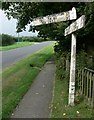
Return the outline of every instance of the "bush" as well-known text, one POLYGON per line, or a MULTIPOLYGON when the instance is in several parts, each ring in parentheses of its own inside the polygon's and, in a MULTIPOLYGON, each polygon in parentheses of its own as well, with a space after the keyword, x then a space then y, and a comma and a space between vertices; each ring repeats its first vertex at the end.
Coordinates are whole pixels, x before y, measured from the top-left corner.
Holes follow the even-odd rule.
POLYGON ((25 42, 23 41, 27 42, 25 41, 32 42, 40 42, 44 41, 44 39, 39 37, 22 37, 22 41, 25 42))
MULTIPOLYGON (((67 58, 70 62, 71 53, 69 52, 62 52, 62 54, 56 52, 55 54, 56 66, 56 74, 59 79, 62 80, 65 78, 68 80, 69 80, 69 72, 71 71, 66 71, 66 60, 67 58)), ((89 54, 88 54, 82 50, 80 51, 76 54, 76 80, 78 76, 77 77, 78 73, 78 70, 81 70, 85 68, 86 67, 90 69, 93 69, 94 71, 94 62, 93 58, 90 58, 89 54)))
POLYGON ((2 35, 0 33, 0 46, 2 46, 2 35))
MULTIPOLYGON (((15 43, 16 42, 16 38, 12 36, 6 34, 2 34, 2 39, 0 39, 0 47, 1 45, 4 46, 11 45, 15 43)), ((0 34, 0 36, 1 36, 1 35, 0 34)))

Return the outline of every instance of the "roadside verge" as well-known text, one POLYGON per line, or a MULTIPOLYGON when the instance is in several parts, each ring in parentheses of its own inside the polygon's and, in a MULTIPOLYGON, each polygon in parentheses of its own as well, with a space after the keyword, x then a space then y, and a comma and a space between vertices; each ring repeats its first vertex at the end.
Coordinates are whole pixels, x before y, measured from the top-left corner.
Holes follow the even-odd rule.
POLYGON ((3 118, 8 118, 11 114, 14 109, 22 98, 27 91, 30 87, 33 82, 33 81, 38 74, 41 70, 41 69, 46 62, 50 57, 52 57, 54 51, 53 50, 53 44, 49 46, 44 48, 38 52, 32 55, 31 56, 20 61, 3 71, 2 76, 2 80, 3 86, 2 84, 3 89, 2 93, 3 93, 2 99, 3 103, 2 103, 3 105, 2 110, 2 114, 3 118))

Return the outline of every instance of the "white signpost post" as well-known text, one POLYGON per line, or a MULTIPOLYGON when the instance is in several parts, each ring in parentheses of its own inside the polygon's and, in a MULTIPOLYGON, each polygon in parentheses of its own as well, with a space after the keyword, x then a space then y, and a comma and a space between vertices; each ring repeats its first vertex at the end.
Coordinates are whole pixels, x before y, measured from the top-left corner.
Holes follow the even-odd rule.
MULTIPOLYGON (((69 92, 69 105, 73 106, 74 105, 74 101, 75 85, 75 73, 76 57, 76 35, 72 32, 74 32, 82 28, 83 26, 84 28, 85 22, 85 17, 84 15, 82 16, 68 27, 65 29, 65 36, 72 33, 72 37, 71 52, 71 58, 70 73, 70 77, 69 92)), ((72 10, 65 12, 64 12, 57 14, 48 15, 44 17, 40 17, 33 19, 33 21, 31 23, 32 26, 38 26, 40 25, 53 23, 58 22, 64 21, 73 20, 77 18, 76 11, 76 10, 73 6, 72 10)))
POLYGON ((33 19, 33 21, 31 23, 32 26, 39 26, 40 25, 53 23, 58 22, 64 21, 73 20, 77 18, 76 14, 76 10, 74 6, 72 9, 72 10, 65 12, 64 12, 57 14, 48 15, 44 17, 40 17, 33 19))
POLYGON ((71 56, 70 71, 70 76, 69 91, 69 105, 73 106, 74 104, 74 100, 75 86, 75 74, 76 60, 76 37, 75 33, 72 32, 74 32, 84 27, 85 23, 85 15, 83 15, 68 27, 65 29, 65 34, 64 35, 66 36, 72 33, 72 37, 71 46, 71 56))

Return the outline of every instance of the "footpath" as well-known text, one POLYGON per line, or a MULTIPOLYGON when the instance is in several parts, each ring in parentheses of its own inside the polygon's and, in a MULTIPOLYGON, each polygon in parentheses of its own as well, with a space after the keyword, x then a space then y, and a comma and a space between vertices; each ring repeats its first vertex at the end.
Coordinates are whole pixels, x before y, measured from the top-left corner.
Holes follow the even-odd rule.
POLYGON ((50 106, 52 101, 53 87, 53 83, 55 76, 55 65, 53 60, 51 58, 44 66, 41 71, 36 78, 30 88, 21 101, 15 110, 12 114, 11 118, 49 118, 50 116, 51 111, 50 106))

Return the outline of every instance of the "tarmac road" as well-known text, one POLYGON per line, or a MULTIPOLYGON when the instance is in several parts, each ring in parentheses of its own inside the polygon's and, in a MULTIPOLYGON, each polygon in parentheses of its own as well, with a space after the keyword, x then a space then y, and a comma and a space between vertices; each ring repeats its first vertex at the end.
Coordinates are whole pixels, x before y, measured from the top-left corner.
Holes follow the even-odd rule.
MULTIPOLYGON (((15 63, 20 60, 23 59, 23 58, 28 56, 41 49, 44 47, 46 47, 46 46, 51 44, 53 42, 51 41, 47 41, 49 42, 44 42, 37 44, 35 44, 31 46, 24 47, 11 50, 5 51, 2 52, 2 66, 0 66, 0 70, 1 68, 4 69, 15 63)), ((1 60, 1 55, 0 57, 1 60)), ((1 54, 1 51, 0 53, 1 54)))

